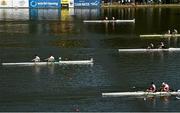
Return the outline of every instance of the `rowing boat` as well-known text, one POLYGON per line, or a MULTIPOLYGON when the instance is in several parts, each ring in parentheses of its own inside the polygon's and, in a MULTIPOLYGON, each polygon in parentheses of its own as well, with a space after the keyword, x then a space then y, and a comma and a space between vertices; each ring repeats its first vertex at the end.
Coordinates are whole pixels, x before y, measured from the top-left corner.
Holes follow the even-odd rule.
POLYGON ((102 93, 102 96, 105 97, 112 97, 127 96, 179 96, 180 95, 180 91, 175 92, 177 91, 170 92, 149 92, 140 91, 136 92, 118 92, 106 93, 102 93))
POLYGON ((82 22, 87 23, 135 23, 135 19, 131 19, 133 20, 85 20, 82 22))
POLYGON ((70 61, 66 61, 52 62, 28 62, 14 63, 2 63, 3 66, 27 66, 42 65, 52 65, 56 64, 61 65, 76 65, 74 64, 79 65, 84 65, 93 64, 93 59, 92 58, 89 60, 82 60, 70 61))
POLYGON ((180 51, 180 48, 168 48, 166 49, 118 49, 119 52, 149 52, 162 51, 180 51))
POLYGON ((151 35, 141 35, 139 36, 143 38, 154 37, 160 37, 164 38, 175 37, 180 37, 180 34, 155 34, 151 35))

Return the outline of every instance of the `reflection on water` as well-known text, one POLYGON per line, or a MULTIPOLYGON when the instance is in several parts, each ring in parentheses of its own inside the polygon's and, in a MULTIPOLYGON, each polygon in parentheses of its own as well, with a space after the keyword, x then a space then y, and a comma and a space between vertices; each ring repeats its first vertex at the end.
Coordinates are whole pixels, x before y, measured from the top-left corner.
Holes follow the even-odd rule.
POLYGON ((4 23, 0 24, 0 33, 21 33, 25 34, 29 33, 29 25, 27 24, 15 24, 7 23, 4 23))
POLYGON ((112 17, 115 17, 115 19, 134 19, 135 17, 135 13, 136 9, 134 8, 117 8, 119 9, 113 8, 103 8, 105 9, 101 9, 101 17, 104 19, 103 17, 109 17, 107 18, 112 19, 112 17))
POLYGON ((24 20, 22 21, 26 20, 29 20, 29 9, 0 9, 0 21, 13 21, 22 20, 20 21, 24 20))
POLYGON ((44 69, 45 69, 45 70, 49 75, 53 75, 54 74, 54 70, 55 66, 53 63, 52 65, 40 66, 37 65, 33 66, 33 71, 35 75, 39 75, 39 74, 43 73, 44 69))
POLYGON ((47 56, 50 52, 55 56, 61 56, 62 58, 75 59, 86 59, 91 57, 95 59, 95 64, 92 66, 66 65, 19 67, 8 67, 0 66, 0 95, 0 111, 48 111, 52 110, 57 111, 71 111, 75 104, 82 111, 133 111, 165 111, 180 110, 179 106, 177 106, 178 100, 167 98, 161 100, 160 98, 146 100, 135 98, 105 98, 101 97, 101 92, 130 91, 132 86, 136 87, 135 91, 146 89, 147 84, 153 81, 158 85, 162 81, 167 81, 175 89, 179 88, 178 84, 180 79, 180 71, 178 71, 180 66, 179 52, 148 52, 118 53, 117 48, 146 48, 149 43, 154 43, 157 47, 162 40, 167 45, 173 47, 179 47, 179 38, 163 39, 164 38, 155 39, 147 39, 139 38, 139 34, 163 33, 169 29, 177 28, 180 32, 179 26, 180 8, 118 8, 106 8, 102 9, 58 9, 47 10, 43 9, 26 11, 26 9, 19 10, 19 16, 12 16, 12 10, 6 9, 0 9, 0 41, 1 62, 22 62, 30 60, 35 53, 41 56, 47 56), (136 19, 135 24, 111 24, 107 24, 103 23, 99 24, 84 24, 83 19, 103 19, 105 15, 112 19, 112 15, 117 19, 136 19), (6 22, 10 20, 14 21, 6 22))
POLYGON ((81 8, 83 9, 79 8, 75 8, 75 13, 76 17, 80 19, 85 19, 83 20, 88 19, 95 19, 99 18, 100 14, 100 9, 98 8, 93 8, 91 9, 92 8, 88 9, 83 8, 85 9, 81 8))
POLYGON ((60 18, 59 19, 60 15, 60 9, 30 9, 30 20, 59 20, 60 18))

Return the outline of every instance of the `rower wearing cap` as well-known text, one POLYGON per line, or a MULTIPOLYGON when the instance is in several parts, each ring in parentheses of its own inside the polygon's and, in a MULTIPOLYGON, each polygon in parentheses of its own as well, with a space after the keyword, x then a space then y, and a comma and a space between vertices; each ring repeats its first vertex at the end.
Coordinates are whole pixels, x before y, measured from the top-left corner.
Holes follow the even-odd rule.
POLYGON ((44 60, 47 60, 49 62, 54 62, 55 60, 55 59, 51 54, 50 57, 44 60))
POLYGON ((145 91, 150 92, 155 92, 156 91, 156 87, 154 83, 152 82, 151 81, 151 86, 145 91))
POLYGON ((115 17, 112 17, 112 20, 115 20, 115 17))
POLYGON ((161 86, 161 91, 165 92, 169 92, 170 89, 168 84, 164 82, 163 82, 161 86))
POLYGON ((35 55, 35 57, 32 61, 36 62, 40 62, 40 57, 37 55, 35 55))

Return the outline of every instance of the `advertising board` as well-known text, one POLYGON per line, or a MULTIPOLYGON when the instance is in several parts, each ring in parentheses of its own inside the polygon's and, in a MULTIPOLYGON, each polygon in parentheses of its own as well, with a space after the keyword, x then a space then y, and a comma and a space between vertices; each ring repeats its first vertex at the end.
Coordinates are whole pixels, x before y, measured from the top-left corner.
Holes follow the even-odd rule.
POLYGON ((100 6, 101 0, 75 0, 74 2, 74 6, 77 7, 96 7, 100 6))
POLYGON ((21 7, 25 7, 25 8, 29 7, 29 0, 13 0, 13 7, 17 7, 17 8, 21 7))
POLYGON ((0 0, 0 7, 13 7, 13 0, 0 0))
POLYGON ((61 0, 61 3, 62 5, 69 4, 69 0, 61 0))
POLYGON ((61 6, 61 1, 59 0, 29 0, 29 7, 32 8, 60 8, 61 6))

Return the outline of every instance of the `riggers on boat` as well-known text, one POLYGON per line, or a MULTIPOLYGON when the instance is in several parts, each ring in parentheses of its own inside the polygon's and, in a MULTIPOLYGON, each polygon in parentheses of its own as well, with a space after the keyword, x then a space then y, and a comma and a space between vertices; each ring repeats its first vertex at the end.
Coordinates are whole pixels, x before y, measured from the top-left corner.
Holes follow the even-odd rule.
POLYGON ((42 65, 52 65, 56 64, 61 65, 86 65, 93 64, 93 58, 89 59, 91 60, 77 60, 71 61, 73 60, 69 61, 64 61, 60 60, 59 62, 28 62, 14 63, 2 63, 3 66, 27 66, 42 65))
POLYGON ((82 22, 87 23, 114 23, 112 22, 117 23, 135 23, 135 19, 131 19, 133 20, 85 20, 82 22))
POLYGON ((141 38, 148 38, 150 37, 153 38, 151 37, 158 38, 156 37, 163 38, 176 37, 180 37, 180 34, 151 34, 153 35, 148 34, 150 35, 140 35, 141 38))
POLYGON ((102 93, 102 96, 105 97, 113 97, 128 96, 180 96, 180 90, 176 91, 168 92, 146 92, 142 91, 132 92, 116 92, 106 93, 102 93))
POLYGON ((119 52, 146 52, 150 51, 148 52, 162 51, 180 51, 180 48, 169 48, 165 49, 161 48, 163 49, 157 48, 159 49, 118 49, 119 52))

